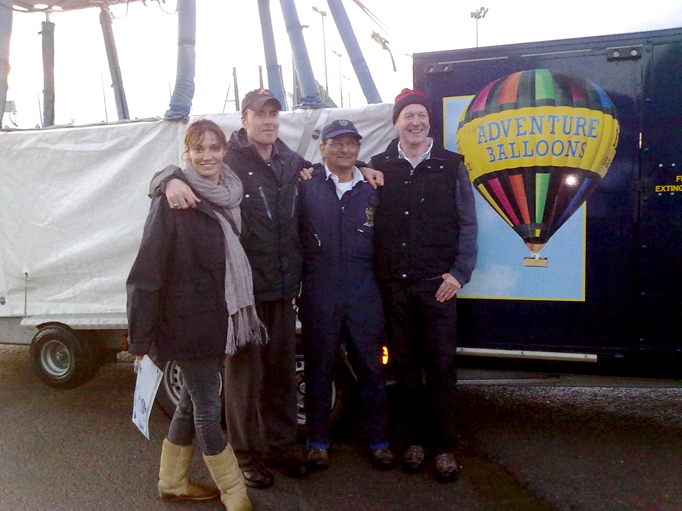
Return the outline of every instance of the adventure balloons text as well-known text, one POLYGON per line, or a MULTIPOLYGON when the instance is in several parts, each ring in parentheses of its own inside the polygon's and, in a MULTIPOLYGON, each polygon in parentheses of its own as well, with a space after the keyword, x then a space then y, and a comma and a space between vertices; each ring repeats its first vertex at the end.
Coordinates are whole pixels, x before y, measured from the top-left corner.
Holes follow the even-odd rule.
MULTIPOLYGON (((520 162, 521 166, 536 166, 536 157, 549 158, 546 164, 551 164, 551 158, 572 158, 571 166, 604 174, 611 163, 608 153, 600 157, 585 159, 586 152, 598 153, 609 148, 600 148, 600 139, 603 119, 592 116, 587 109, 584 115, 575 115, 554 113, 538 114, 544 108, 528 109, 536 113, 523 115, 521 110, 515 111, 513 119, 500 113, 499 120, 487 119, 476 128, 477 146, 484 151, 489 164, 508 160, 533 159, 520 162), (596 162, 597 168, 580 167, 583 161, 596 162)), ((470 172, 476 172, 471 162, 468 167, 470 172)), ((569 109, 565 108, 551 108, 554 112, 569 109)), ((614 122, 611 117, 604 122, 614 122)), ((500 168, 507 166, 503 163, 500 168)))

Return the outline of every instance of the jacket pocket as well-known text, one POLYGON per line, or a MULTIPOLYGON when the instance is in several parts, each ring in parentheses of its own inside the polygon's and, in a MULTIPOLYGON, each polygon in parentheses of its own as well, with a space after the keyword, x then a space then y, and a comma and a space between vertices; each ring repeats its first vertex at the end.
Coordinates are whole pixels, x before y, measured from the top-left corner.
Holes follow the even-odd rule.
POLYGON ((273 217, 267 201, 267 199, 262 187, 259 187, 259 193, 263 202, 266 212, 267 215, 270 220, 273 220, 273 217))

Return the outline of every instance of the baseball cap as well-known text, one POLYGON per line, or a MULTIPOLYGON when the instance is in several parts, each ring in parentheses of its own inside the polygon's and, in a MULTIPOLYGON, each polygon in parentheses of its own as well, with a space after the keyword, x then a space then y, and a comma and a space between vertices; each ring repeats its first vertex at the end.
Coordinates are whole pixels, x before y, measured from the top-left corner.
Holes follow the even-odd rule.
POLYGON ((325 126, 322 131, 321 136, 322 141, 339 136, 347 133, 354 134, 359 140, 363 138, 358 132, 354 125, 351 121, 343 119, 339 119, 333 121, 325 126))
POLYGON ((282 106, 279 100, 267 89, 259 88, 247 93, 242 102, 242 113, 244 113, 247 108, 257 112, 261 110, 268 101, 275 101, 278 110, 282 110, 282 106))

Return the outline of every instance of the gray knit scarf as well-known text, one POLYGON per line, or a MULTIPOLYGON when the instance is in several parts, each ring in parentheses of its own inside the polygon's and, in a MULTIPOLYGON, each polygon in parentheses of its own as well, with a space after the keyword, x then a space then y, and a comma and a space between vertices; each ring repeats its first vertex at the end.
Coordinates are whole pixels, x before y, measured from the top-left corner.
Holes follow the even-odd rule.
POLYGON ((242 199, 243 189, 240 179, 227 165, 223 164, 220 173, 219 183, 217 185, 196 171, 190 161, 182 170, 192 189, 208 201, 217 215, 224 235, 226 258, 225 285, 225 296, 229 317, 226 351, 227 355, 234 355, 238 348, 250 343, 265 343, 268 339, 266 329, 256 314, 251 267, 239 239, 241 228, 241 219, 240 204, 242 199))

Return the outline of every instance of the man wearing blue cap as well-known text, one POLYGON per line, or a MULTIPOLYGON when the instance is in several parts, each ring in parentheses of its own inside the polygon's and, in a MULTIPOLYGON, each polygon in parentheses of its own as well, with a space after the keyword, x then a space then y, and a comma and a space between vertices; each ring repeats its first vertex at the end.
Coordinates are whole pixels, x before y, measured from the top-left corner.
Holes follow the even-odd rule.
POLYGON ((367 445, 370 459, 375 468, 385 471, 393 466, 393 457, 386 438, 388 417, 380 338, 384 324, 381 296, 374 274, 373 259, 374 210, 378 202, 377 193, 367 182, 355 164, 360 152, 361 136, 351 121, 336 120, 323 127, 320 148, 324 164, 317 164, 312 178, 300 183, 299 233, 304 252, 303 281, 299 317, 301 321, 306 364, 306 410, 308 461, 311 468, 321 469, 329 466, 328 450, 330 446, 329 415, 331 408, 332 369, 343 339, 347 346, 357 373, 360 393, 362 422, 367 434, 367 445))

